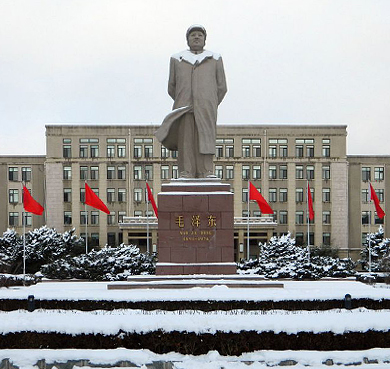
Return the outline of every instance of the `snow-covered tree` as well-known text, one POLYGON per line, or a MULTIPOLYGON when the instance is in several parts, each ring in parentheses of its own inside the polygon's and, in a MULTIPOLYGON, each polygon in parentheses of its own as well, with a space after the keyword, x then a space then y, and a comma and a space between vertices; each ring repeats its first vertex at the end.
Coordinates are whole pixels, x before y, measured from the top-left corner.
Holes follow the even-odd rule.
POLYGON ((126 280, 128 276, 132 275, 147 274, 155 274, 155 268, 156 254, 141 254, 137 246, 121 244, 119 247, 105 247, 98 251, 92 250, 90 253, 73 257, 69 256, 55 261, 42 267, 41 272, 46 278, 61 279, 68 279, 72 278, 94 280, 126 280))
POLYGON ((343 277, 354 274, 354 263, 349 259, 340 259, 329 256, 323 256, 315 255, 310 257, 310 262, 307 248, 300 247, 295 244, 295 239, 289 234, 278 237, 272 237, 268 243, 260 244, 260 256, 257 260, 243 261, 238 265, 238 269, 245 273, 254 273, 262 275, 268 278, 318 279, 326 276, 343 277))
POLYGON ((369 270, 369 250, 371 246, 371 269, 373 272, 380 271, 385 271, 387 267, 389 256, 390 258, 390 239, 384 237, 384 231, 381 225, 376 233, 368 233, 366 237, 361 254, 361 258, 359 262, 365 270, 369 270))
MULTIPOLYGON (((75 229, 61 233, 57 232, 55 229, 42 226, 41 228, 32 230, 26 233, 26 266, 27 272, 33 273, 37 272, 42 265, 63 257, 70 255, 74 256, 83 252, 83 239, 74 235, 75 229)), ((23 260, 23 236, 20 236, 13 230, 8 229, 0 239, 0 258, 1 262, 0 266, 3 272, 15 274, 22 272, 23 260)))

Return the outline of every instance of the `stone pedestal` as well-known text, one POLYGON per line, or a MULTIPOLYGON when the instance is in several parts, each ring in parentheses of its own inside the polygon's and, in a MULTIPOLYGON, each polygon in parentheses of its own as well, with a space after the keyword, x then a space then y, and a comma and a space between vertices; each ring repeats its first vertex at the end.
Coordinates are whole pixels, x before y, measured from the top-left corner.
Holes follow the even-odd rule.
POLYGON ((221 183, 219 179, 180 179, 162 185, 162 191, 158 195, 159 216, 158 223, 158 260, 156 274, 161 275, 194 274, 234 274, 236 270, 236 265, 234 261, 234 226, 233 193, 231 193, 229 184, 221 183))

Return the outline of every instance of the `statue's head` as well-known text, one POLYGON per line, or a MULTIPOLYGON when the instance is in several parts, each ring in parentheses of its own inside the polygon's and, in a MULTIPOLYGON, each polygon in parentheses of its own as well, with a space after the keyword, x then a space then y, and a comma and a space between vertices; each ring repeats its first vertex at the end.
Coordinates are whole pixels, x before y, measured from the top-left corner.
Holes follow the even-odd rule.
POLYGON ((207 34, 205 29, 203 26, 199 25, 196 24, 189 27, 186 33, 187 43, 191 51, 202 51, 205 45, 205 42, 207 34))

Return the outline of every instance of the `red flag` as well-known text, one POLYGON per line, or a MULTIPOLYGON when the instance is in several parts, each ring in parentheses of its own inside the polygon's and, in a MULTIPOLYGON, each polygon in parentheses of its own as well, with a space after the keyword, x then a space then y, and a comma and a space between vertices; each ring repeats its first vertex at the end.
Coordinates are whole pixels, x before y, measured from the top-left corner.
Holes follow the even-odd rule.
POLYGON ((147 182, 146 184, 148 196, 148 199, 151 203, 154 210, 154 212, 157 218, 158 218, 158 209, 155 202, 153 195, 149 186, 147 182))
POLYGON ((92 190, 88 185, 89 184, 85 183, 85 204, 102 211, 108 214, 110 214, 110 212, 107 207, 101 200, 92 190))
POLYGON ((42 215, 44 209, 31 195, 28 189, 24 186, 23 187, 23 204, 25 211, 30 212, 37 215, 42 215))
POLYGON ((380 219, 384 217, 385 216, 385 212, 381 208, 379 200, 370 182, 371 201, 372 199, 374 202, 377 214, 380 219))
POLYGON ((258 204, 260 209, 263 214, 272 214, 274 213, 272 209, 263 197, 256 188, 250 181, 249 184, 249 200, 253 200, 257 201, 258 204))
POLYGON ((307 198, 308 204, 309 216, 309 220, 313 220, 314 219, 314 215, 313 204, 311 193, 309 185, 309 183, 308 182, 307 189, 307 198))

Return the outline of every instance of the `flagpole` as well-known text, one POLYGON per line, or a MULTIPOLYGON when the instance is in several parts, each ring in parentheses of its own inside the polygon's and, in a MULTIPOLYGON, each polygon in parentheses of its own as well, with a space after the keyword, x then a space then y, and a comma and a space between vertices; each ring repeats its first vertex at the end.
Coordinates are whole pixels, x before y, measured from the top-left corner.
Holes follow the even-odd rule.
MULTIPOLYGON (((88 254, 88 217, 86 201, 86 186, 85 187, 85 193, 84 191, 85 199, 84 197, 85 203, 84 201, 85 209, 85 233, 86 237, 85 244, 86 249, 85 249, 86 254, 88 254)), ((86 180, 85 183, 86 184, 86 180)))
MULTIPOLYGON (((369 211, 369 233, 368 231, 369 239, 369 273, 371 274, 372 267, 371 262, 372 264, 371 244, 371 208, 369 211)), ((369 187, 370 199, 370 203, 372 199, 371 193, 371 190, 370 181, 369 183, 369 187)))
POLYGON ((249 260, 250 248, 249 235, 250 237, 249 222, 249 212, 250 206, 249 208, 250 194, 250 183, 248 179, 248 183, 247 204, 247 260, 249 260))
POLYGON ((309 263, 310 261, 310 224, 309 205, 309 184, 307 179, 307 187, 306 191, 307 203, 307 240, 308 261, 309 263))
MULTIPOLYGON (((147 195, 146 200, 146 207, 147 223, 147 251, 149 254, 149 213, 148 209, 149 197, 149 193, 147 189, 146 193, 147 195)), ((147 185, 147 180, 146 183, 147 185)))
POLYGON ((25 275, 26 271, 26 252, 25 233, 25 219, 24 202, 23 189, 24 185, 23 181, 21 182, 22 186, 22 197, 23 207, 22 214, 23 232, 23 275, 25 275))

